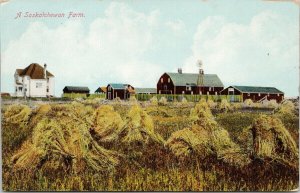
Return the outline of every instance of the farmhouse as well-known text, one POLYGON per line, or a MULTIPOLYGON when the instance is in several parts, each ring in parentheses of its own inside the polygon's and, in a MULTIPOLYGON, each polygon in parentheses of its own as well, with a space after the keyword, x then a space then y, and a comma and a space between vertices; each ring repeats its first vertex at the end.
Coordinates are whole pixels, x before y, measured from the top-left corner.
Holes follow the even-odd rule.
POLYGON ((15 80, 15 96, 20 97, 25 97, 23 96, 32 97, 49 97, 54 96, 54 75, 48 71, 47 70, 47 66, 45 63, 43 67, 36 63, 32 63, 24 69, 16 69, 14 76, 15 80))
POLYGON ((156 88, 136 88, 134 89, 135 93, 136 94, 156 94, 157 92, 156 88))
POLYGON ((281 91, 273 87, 265 87, 247 86, 230 86, 221 91, 222 96, 223 95, 227 95, 232 96, 237 95, 241 95, 243 100, 250 99, 255 102, 260 101, 265 99, 270 100, 274 99, 275 100, 279 103, 284 99, 284 93, 281 91))
POLYGON ((107 90, 106 95, 106 99, 112 100, 113 99, 119 97, 121 99, 128 99, 130 98, 130 94, 133 94, 134 92, 134 87, 128 84, 116 83, 110 83, 109 85, 108 83, 106 90, 107 90))
POLYGON ((69 93, 84 94, 89 94, 90 91, 88 87, 72 86, 65 86, 63 90, 63 93, 69 93))
POLYGON ((96 89, 95 93, 98 94, 105 94, 107 90, 106 91, 106 87, 100 87, 96 89))
POLYGON ((204 74, 204 73, 203 69, 200 69, 198 74, 196 73, 183 73, 181 69, 178 69, 178 73, 173 73, 167 72, 162 75, 159 79, 157 85, 157 93, 160 94, 187 94, 214 95, 218 95, 221 90, 223 90, 224 86, 220 79, 219 78, 216 74, 204 74))

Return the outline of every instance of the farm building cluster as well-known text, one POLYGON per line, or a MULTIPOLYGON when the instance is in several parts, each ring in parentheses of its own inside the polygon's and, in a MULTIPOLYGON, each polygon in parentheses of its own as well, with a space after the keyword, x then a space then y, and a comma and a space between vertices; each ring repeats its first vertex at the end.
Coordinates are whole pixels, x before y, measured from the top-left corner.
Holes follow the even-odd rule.
MULTIPOLYGON (((276 88, 272 87, 244 86, 238 86, 232 85, 225 88, 217 74, 205 74, 201 66, 198 73, 184 73, 180 67, 176 73, 172 72, 164 72, 158 79, 156 88, 136 88, 130 84, 124 83, 110 83, 104 87, 104 85, 97 88, 94 93, 103 95, 106 99, 111 100, 118 98, 125 100, 130 98, 133 95, 146 95, 187 96, 226 96, 231 101, 236 101, 237 96, 242 101, 249 99, 255 102, 266 100, 276 100, 279 104, 284 98, 284 93, 276 88)), ((15 96, 40 97, 49 97, 54 96, 54 75, 46 70, 47 65, 45 63, 44 68, 38 64, 34 63, 23 69, 17 69, 15 73, 15 96)), ((63 90, 63 95, 72 94, 84 94, 88 96, 90 95, 90 90, 88 87, 76 86, 66 86, 63 90)))

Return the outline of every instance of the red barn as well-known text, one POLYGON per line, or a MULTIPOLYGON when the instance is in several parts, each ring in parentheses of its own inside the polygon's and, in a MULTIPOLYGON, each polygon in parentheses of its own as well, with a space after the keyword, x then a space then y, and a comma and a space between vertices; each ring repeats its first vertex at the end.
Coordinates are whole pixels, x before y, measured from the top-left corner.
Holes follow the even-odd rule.
POLYGON ((109 83, 106 90, 106 99, 112 100, 113 99, 117 97, 119 97, 121 99, 128 99, 130 98, 130 94, 134 93, 134 87, 128 84, 114 83, 109 83))
POLYGON ((160 94, 193 94, 214 95, 218 95, 220 91, 224 90, 224 85, 216 74, 204 74, 203 70, 201 68, 199 74, 195 73, 182 73, 182 69, 178 69, 178 73, 173 73, 167 72, 162 75, 159 80, 157 84, 157 93, 160 94))
POLYGON ((244 102, 246 99, 250 99, 255 102, 265 99, 270 100, 276 100, 279 104, 284 98, 284 93, 281 91, 273 87, 264 87, 246 86, 230 86, 221 91, 221 95, 227 95, 232 96, 237 95, 241 95, 244 102))

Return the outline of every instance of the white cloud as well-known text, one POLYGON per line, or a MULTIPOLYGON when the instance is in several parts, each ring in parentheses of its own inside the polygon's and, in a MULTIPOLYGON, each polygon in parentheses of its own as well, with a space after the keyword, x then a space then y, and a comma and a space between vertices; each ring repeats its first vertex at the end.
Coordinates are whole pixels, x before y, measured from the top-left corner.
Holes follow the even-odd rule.
POLYGON ((158 10, 147 14, 134 11, 124 4, 112 2, 105 12, 105 16, 95 20, 90 24, 88 29, 84 29, 83 24, 79 21, 68 21, 55 29, 51 29, 43 23, 39 22, 34 22, 29 25, 26 31, 19 39, 12 41, 2 55, 2 90, 13 90, 13 75, 16 68, 23 68, 33 62, 48 64, 48 68, 56 77, 56 95, 61 95, 64 85, 84 85, 89 86, 92 91, 99 86, 103 86, 110 82, 121 82, 130 83, 134 86, 156 86, 157 77, 161 70, 160 64, 153 64, 143 60, 143 54, 153 46, 153 35, 152 30, 155 30, 157 24, 158 10))
POLYGON ((166 26, 172 30, 173 32, 174 33, 178 35, 179 35, 185 32, 185 29, 186 27, 183 21, 181 20, 178 20, 174 21, 168 21, 166 22, 166 26))
POLYGON ((193 72, 197 72, 196 60, 201 59, 204 64, 204 69, 206 73, 214 73, 218 74, 225 84, 247 85, 275 86, 291 95, 297 95, 298 91, 298 85, 299 81, 297 72, 299 55, 297 52, 299 48, 298 39, 298 26, 291 22, 284 16, 280 16, 267 10, 253 17, 250 23, 246 24, 239 24, 228 22, 222 17, 208 17, 199 24, 194 37, 194 42, 192 46, 192 55, 186 59, 183 70, 193 72))

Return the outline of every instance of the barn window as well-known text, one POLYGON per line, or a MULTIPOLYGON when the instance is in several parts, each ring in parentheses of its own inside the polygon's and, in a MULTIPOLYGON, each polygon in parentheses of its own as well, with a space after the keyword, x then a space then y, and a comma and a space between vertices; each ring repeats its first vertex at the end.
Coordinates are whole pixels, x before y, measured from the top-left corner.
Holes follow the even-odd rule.
POLYGON ((258 93, 258 96, 261 96, 261 93, 258 93))
POLYGON ((182 91, 182 95, 183 94, 186 92, 182 91))
POLYGON ((163 78, 161 78, 161 83, 163 83, 163 78))
POLYGON ((193 91, 191 91, 191 95, 193 95, 193 91))
POLYGON ((108 91, 111 91, 111 86, 109 86, 108 89, 108 91))
POLYGON ((209 91, 207 91, 207 95, 209 95, 209 91))
POLYGON ((212 87, 209 87, 209 91, 212 91, 212 87))
POLYGON ((247 96, 250 96, 250 93, 248 93, 247 96))
POLYGON ((270 96, 270 93, 268 93, 268 96, 270 96))
POLYGON ((168 83, 170 83, 170 78, 168 78, 168 83))
POLYGON ((167 90, 167 85, 164 85, 164 90, 167 90))
POLYGON ((215 91, 215 95, 218 95, 217 91, 216 93, 215 91))
POLYGON ((189 91, 191 91, 191 86, 186 86, 186 90, 189 91))
POLYGON ((279 96, 279 94, 276 95, 279 96))

